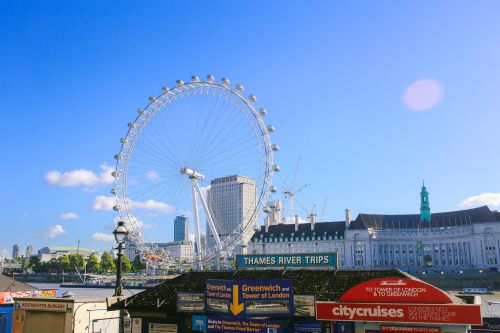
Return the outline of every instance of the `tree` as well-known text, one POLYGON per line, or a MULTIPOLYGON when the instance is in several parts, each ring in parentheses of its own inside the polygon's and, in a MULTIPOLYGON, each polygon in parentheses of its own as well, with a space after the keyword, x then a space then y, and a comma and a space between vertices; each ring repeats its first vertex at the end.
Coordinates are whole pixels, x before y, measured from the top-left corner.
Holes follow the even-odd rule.
POLYGON ((115 263, 112 258, 110 254, 106 251, 105 250, 101 257, 101 260, 100 265, 102 270, 106 272, 112 272, 116 271, 116 267, 115 263))
POLYGON ((128 256, 124 254, 122 258, 122 271, 125 272, 130 272, 132 268, 132 265, 128 256))
POLYGON ((91 255, 87 261, 87 271, 93 273, 98 271, 99 269, 100 271, 100 264, 96 255, 91 255))
POLYGON ((71 264, 67 255, 64 255, 58 258, 59 269, 63 271, 63 272, 66 271, 70 270, 71 264))
POLYGON ((37 256, 32 256, 31 258, 30 256, 28 267, 29 267, 34 270, 33 271, 37 272, 41 272, 42 268, 42 263, 41 265, 40 258, 37 256))
POLYGON ((145 269, 146 267, 145 263, 143 263, 139 255, 136 255, 136 256, 133 261, 131 267, 133 272, 139 272, 145 269))
POLYGON ((79 270, 83 270, 85 266, 85 261, 83 255, 79 254, 72 254, 68 256, 68 259, 70 263, 70 270, 74 270, 75 271, 79 270))
POLYGON ((46 262, 47 270, 50 272, 58 272, 59 270, 59 263, 57 259, 55 258, 51 258, 47 264, 46 262))

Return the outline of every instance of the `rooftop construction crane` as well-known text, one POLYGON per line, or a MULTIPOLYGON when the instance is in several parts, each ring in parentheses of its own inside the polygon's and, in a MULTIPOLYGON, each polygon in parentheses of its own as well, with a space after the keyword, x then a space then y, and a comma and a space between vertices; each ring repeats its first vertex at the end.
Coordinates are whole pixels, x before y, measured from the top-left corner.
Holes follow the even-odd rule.
POLYGON ((294 205, 293 207, 294 200, 294 196, 309 186, 311 184, 305 184, 296 190, 294 188, 296 178, 301 161, 301 157, 300 156, 297 160, 296 166, 294 174, 291 185, 289 187, 287 184, 285 179, 284 184, 284 188, 285 190, 283 192, 285 199, 289 198, 290 212, 290 221, 293 221, 294 213, 294 205))

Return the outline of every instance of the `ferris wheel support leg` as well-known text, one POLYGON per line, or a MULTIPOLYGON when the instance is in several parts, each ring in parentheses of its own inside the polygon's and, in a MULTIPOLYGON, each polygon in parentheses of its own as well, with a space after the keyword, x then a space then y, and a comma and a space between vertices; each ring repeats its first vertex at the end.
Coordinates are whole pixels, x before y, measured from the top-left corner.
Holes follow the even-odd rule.
POLYGON ((194 180, 194 184, 200 197, 202 203, 206 214, 208 224, 216 242, 217 248, 222 251, 222 247, 220 239, 216 228, 212 217, 209 211, 208 205, 203 197, 200 189, 197 182, 196 183, 196 179, 192 179, 194 180))
POLYGON ((202 252, 201 239, 199 223, 198 210, 197 204, 196 189, 196 181, 193 177, 192 182, 192 188, 193 208, 194 216, 195 232, 197 251, 196 256, 197 254, 197 259, 200 260, 202 252))

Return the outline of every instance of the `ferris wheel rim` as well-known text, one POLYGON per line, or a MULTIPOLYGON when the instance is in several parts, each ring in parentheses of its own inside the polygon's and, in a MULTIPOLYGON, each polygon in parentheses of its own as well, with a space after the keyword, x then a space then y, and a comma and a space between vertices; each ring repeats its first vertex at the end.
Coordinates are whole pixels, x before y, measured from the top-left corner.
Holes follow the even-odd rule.
MULTIPOLYGON (((153 115, 165 108, 175 100, 184 98, 189 96, 190 92, 195 92, 197 88, 206 90, 217 89, 231 95, 246 106, 246 115, 251 114, 258 125, 262 146, 264 150, 262 153, 265 159, 262 182, 256 206, 251 218, 258 216, 269 194, 274 168, 273 149, 268 129, 259 113, 253 105, 253 101, 242 96, 242 92, 231 88, 228 84, 205 81, 194 81, 180 84, 170 89, 163 89, 162 93, 155 97, 150 97, 149 103, 145 107, 138 110, 139 113, 133 122, 129 123, 129 128, 121 143, 120 153, 116 155, 116 168, 114 173, 115 185, 112 192, 115 196, 116 204, 113 208, 118 212, 120 219, 126 219, 132 227, 133 231, 130 238, 136 245, 141 255, 145 252, 161 254, 162 252, 154 243, 149 241, 137 224, 133 215, 127 190, 127 173, 134 146, 140 135, 153 115), (163 103, 157 103, 163 98, 163 103)), ((230 243, 236 243, 238 236, 228 238, 230 243)), ((171 258, 162 258, 162 263, 172 263, 171 258)), ((210 258, 206 260, 196 260, 189 263, 198 262, 205 263, 211 261, 210 258)), ((240 235, 248 228, 247 224, 244 229, 240 231, 240 235)), ((221 248, 222 255, 226 254, 221 248)))

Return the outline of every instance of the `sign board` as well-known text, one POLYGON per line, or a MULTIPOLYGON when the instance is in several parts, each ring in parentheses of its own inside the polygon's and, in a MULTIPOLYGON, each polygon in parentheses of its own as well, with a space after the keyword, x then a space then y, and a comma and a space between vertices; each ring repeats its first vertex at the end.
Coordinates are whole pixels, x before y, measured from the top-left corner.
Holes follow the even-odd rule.
POLYGON ((230 314, 234 316, 260 316, 264 314, 267 316, 288 315, 292 314, 292 296, 293 296, 291 280, 244 280, 238 281, 209 279, 206 283, 206 306, 207 312, 226 314, 230 314))
POLYGON ((205 312, 205 293, 177 293, 177 312, 205 312))
POLYGON ((315 295, 293 295, 294 316, 302 316, 315 317, 315 295))
POLYGON ((333 252, 329 252, 327 253, 311 253, 289 254, 274 254, 236 255, 236 265, 238 269, 251 268, 249 269, 260 268, 337 268, 337 253, 333 252))
POLYGON ((156 323, 149 323, 148 328, 149 328, 148 332, 151 333, 177 333, 177 324, 156 323))
POLYGON ((293 333, 321 333, 322 331, 322 323, 320 322, 301 322, 297 323, 293 323, 293 333))
POLYGON ((441 331, 440 327, 418 326, 409 326, 389 325, 381 325, 380 328, 381 333, 441 333, 441 331))
POLYGON ((316 302, 316 316, 317 320, 349 321, 384 322, 407 323, 425 323, 448 324, 475 325, 482 325, 482 320, 479 305, 443 304, 418 304, 350 303, 324 302, 316 302))
POLYGON ((68 302, 62 302, 40 301, 32 301, 15 300, 15 309, 32 310, 45 311, 66 312, 71 312, 73 304, 68 302))
POLYGON ((207 316, 203 315, 192 315, 192 330, 195 331, 207 331, 207 316))
POLYGON ((422 281, 416 280, 409 278, 379 278, 366 281, 355 286, 350 289, 341 296, 339 302, 363 302, 386 303, 414 303, 437 304, 449 304, 453 302, 449 294, 433 286, 422 281))
POLYGON ((132 321, 132 333, 142 333, 142 318, 133 318, 132 321))
POLYGON ((242 333, 282 333, 281 322, 276 320, 236 319, 237 318, 231 319, 215 317, 207 317, 206 332, 219 332, 242 333))
POLYGON ((489 288, 463 288, 462 293, 465 294, 489 294, 491 293, 491 289, 489 288))
POLYGON ((483 325, 481 326, 474 326, 470 327, 476 332, 476 330, 483 330, 496 331, 500 331, 500 317, 484 317, 483 320, 483 325))

